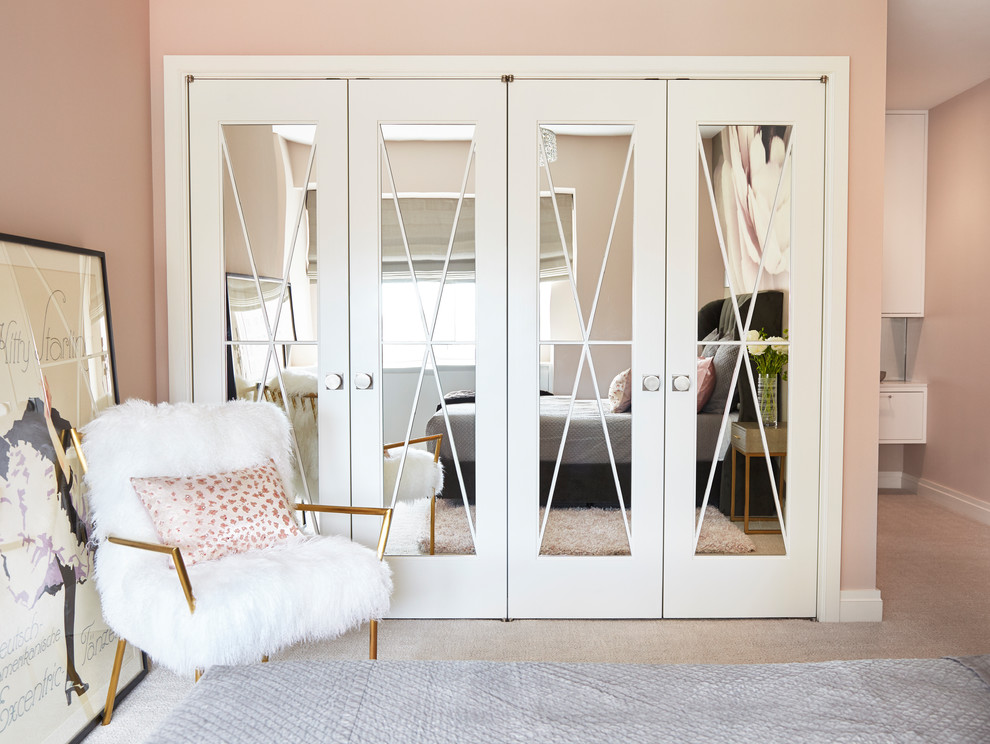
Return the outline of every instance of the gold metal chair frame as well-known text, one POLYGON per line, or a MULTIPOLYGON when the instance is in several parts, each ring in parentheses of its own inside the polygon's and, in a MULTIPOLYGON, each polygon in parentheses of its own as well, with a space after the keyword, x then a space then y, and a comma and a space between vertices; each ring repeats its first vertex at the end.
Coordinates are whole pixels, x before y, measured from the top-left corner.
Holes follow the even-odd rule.
POLYGON ((314 420, 317 420, 317 393, 310 393, 289 395, 289 407, 285 405, 285 400, 280 389, 276 387, 271 387, 265 386, 262 391, 262 396, 264 400, 274 403, 288 412, 290 406, 294 411, 298 410, 302 411, 308 409, 313 416, 314 420))
MULTIPOLYGON (((126 539, 114 536, 108 536, 107 541, 122 546, 167 554, 171 557, 191 614, 195 612, 196 602, 188 572, 179 547, 126 539)), ((382 524, 377 549, 377 558, 382 561, 385 552, 392 516, 392 508, 335 506, 327 505, 297 503, 294 508, 304 511, 357 515, 382 516, 382 524)), ((127 639, 119 638, 117 645, 107 696, 102 725, 108 725, 111 721, 123 658, 127 639)), ((370 623, 369 659, 377 659, 378 622, 373 619, 370 623)), ((87 472, 87 464, 82 451, 79 434, 73 429, 70 434, 83 474, 87 472)), ((196 682, 200 678, 202 671, 196 670, 196 682)), ((268 655, 263 655, 262 662, 268 662, 268 655)))
MULTIPOLYGON (((430 498, 430 531, 429 554, 435 556, 435 527, 436 491, 434 490, 430 498)), ((411 445, 431 441, 435 441, 434 454, 434 464, 438 463, 443 435, 443 433, 432 435, 409 440, 407 444, 411 445)), ((400 447, 404 447, 407 443, 404 441, 383 445, 383 453, 388 456, 388 450, 400 447)))

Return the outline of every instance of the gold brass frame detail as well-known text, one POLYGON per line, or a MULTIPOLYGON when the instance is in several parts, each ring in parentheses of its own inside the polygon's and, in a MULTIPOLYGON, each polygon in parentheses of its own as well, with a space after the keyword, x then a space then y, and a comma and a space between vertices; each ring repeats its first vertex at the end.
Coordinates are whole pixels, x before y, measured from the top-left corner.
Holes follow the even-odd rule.
POLYGON ((304 410, 308 409, 316 422, 317 418, 317 393, 293 394, 289 394, 289 406, 286 406, 285 400, 280 389, 267 386, 262 391, 262 396, 264 400, 271 402, 279 406, 288 412, 290 407, 294 410, 304 410))
MULTIPOLYGON (((374 516, 379 516, 383 518, 377 549, 377 556, 379 561, 383 559, 391 523, 393 509, 389 508, 341 506, 297 503, 295 506, 297 510, 325 513, 374 516)), ((370 620, 369 659, 377 659, 377 646, 378 624, 377 620, 370 620)))
MULTIPOLYGON (((186 567, 182 558, 181 551, 178 547, 132 540, 109 536, 106 541, 115 544, 155 552, 166 554, 172 558, 180 584, 185 595, 191 614, 195 612, 195 599, 186 567)), ((126 643, 125 639, 119 638, 108 691, 102 725, 109 725, 112 716, 118 681, 126 643)), ((196 680, 198 681, 200 673, 197 669, 196 680)))
POLYGON ((178 578, 186 598, 191 613, 195 612, 195 599, 186 567, 182 558, 181 551, 178 547, 119 538, 111 536, 106 539, 111 543, 170 555, 174 564, 178 578))
MULTIPOLYGON (((435 535, 436 493, 435 490, 431 496, 430 505, 430 540, 429 555, 435 555, 435 535)), ((408 440, 409 445, 431 441, 435 441, 434 454, 434 465, 439 461, 440 450, 443 433, 408 440)), ((386 455, 390 449, 406 446, 407 443, 403 441, 384 445, 383 450, 386 455)))

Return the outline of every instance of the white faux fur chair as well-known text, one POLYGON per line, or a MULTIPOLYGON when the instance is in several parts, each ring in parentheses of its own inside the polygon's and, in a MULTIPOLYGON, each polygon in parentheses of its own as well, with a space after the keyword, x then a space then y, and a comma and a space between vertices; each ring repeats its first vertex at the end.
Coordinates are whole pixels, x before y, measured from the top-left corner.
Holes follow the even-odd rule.
POLYGON ((396 501, 414 501, 427 496, 430 500, 429 555, 435 555, 436 494, 442 490, 444 479, 443 467, 439 460, 443 434, 436 434, 410 440, 408 449, 405 442, 398 442, 384 445, 383 490, 384 497, 388 503, 395 494, 396 501), (434 452, 412 448, 411 445, 432 442, 434 446, 434 452), (401 448, 405 448, 405 458, 403 461, 401 448), (397 477, 400 481, 397 491, 395 485, 397 477))
POLYGON ((215 664, 243 664, 267 659, 267 655, 298 642, 332 638, 371 620, 370 658, 377 656, 377 621, 387 612, 392 585, 389 566, 382 561, 392 510, 295 504, 297 509, 380 516, 383 524, 377 552, 341 536, 293 536, 269 548, 250 550, 196 563, 186 570, 179 549, 161 545, 153 519, 136 493, 130 478, 207 475, 260 466, 273 461, 292 503, 292 465, 289 424, 283 412, 271 403, 238 401, 221 404, 152 404, 133 400, 105 412, 84 428, 82 447, 88 466, 86 478, 98 549, 96 555, 96 580, 106 622, 120 638, 103 722, 109 723, 126 639, 148 653, 154 661, 178 673, 193 673, 215 664))

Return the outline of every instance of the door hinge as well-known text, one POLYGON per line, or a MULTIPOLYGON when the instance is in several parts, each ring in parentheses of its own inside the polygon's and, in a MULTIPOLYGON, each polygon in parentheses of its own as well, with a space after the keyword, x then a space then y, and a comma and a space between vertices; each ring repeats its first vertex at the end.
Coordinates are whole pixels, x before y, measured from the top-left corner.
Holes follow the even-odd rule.
POLYGON ((510 83, 514 81, 514 75, 510 74, 503 74, 501 77, 501 82, 504 83, 510 83))

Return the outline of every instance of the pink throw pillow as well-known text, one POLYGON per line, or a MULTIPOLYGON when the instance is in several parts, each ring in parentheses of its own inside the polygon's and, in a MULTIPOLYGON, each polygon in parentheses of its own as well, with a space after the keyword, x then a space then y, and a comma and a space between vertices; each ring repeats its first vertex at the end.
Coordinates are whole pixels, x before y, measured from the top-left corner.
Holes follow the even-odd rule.
POLYGON ((628 369, 623 372, 619 373, 611 382, 609 390, 609 398, 612 413, 626 412, 631 409, 631 369, 628 369))
POLYGON ((716 374, 714 366, 714 357, 709 357, 705 358, 698 358, 697 363, 697 380, 696 384, 697 392, 697 410, 699 413, 711 397, 715 388, 716 378, 716 374))
POLYGON ((185 564, 215 559, 229 554, 268 547, 300 533, 292 516, 284 486, 274 462, 270 460, 266 465, 215 474, 181 477, 130 478, 134 489, 151 516, 162 543, 180 547, 185 564))

